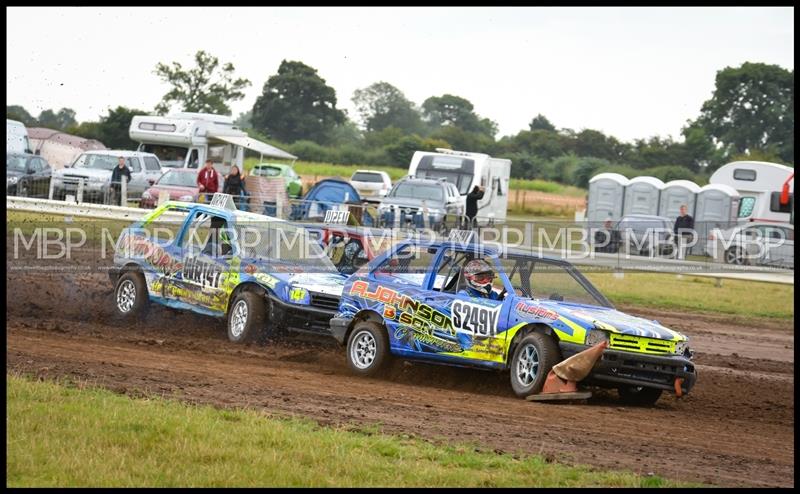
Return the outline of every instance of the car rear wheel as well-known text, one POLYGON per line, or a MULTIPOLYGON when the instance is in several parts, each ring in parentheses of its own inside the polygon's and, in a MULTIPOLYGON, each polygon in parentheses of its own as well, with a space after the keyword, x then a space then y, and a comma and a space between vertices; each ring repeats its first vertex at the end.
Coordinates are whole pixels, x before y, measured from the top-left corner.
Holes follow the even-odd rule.
POLYGON ((732 247, 727 250, 725 254, 725 262, 728 264, 738 265, 742 265, 746 264, 746 259, 741 248, 736 247, 732 247))
POLYGON ((640 386, 620 386, 618 390, 620 397, 620 401, 625 404, 639 406, 647 406, 655 404, 663 392, 663 390, 654 388, 648 388, 640 386))
POLYGON ((267 320, 266 313, 267 315, 266 301, 255 292, 244 291, 237 294, 230 307, 228 318, 228 328, 227 332, 229 340, 234 343, 245 343, 253 341, 264 332, 267 320))
POLYGON ((510 372, 511 385, 516 395, 523 398, 537 393, 542 389, 547 375, 555 364, 560 360, 560 353, 555 342, 550 336, 539 333, 531 333, 523 338, 516 346, 512 360, 510 372))
POLYGON ((390 357, 388 340, 386 332, 378 323, 366 321, 358 321, 349 336, 347 347, 347 358, 348 364, 352 371, 363 376, 374 376, 379 374, 384 368, 390 357))
POLYGON ((115 310, 118 315, 125 318, 136 317, 141 317, 144 313, 149 298, 145 279, 142 273, 137 271, 128 271, 119 278, 116 285, 114 294, 115 306, 115 310))

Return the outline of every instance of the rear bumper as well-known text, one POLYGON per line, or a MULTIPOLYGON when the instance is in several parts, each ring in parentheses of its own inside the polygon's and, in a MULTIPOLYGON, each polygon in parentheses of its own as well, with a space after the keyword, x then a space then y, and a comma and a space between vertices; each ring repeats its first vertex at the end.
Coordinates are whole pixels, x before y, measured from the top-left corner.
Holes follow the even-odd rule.
MULTIPOLYGON (((688 358, 681 356, 662 356, 612 350, 606 349, 585 382, 607 387, 615 387, 621 385, 630 385, 661 389, 675 392, 675 380, 679 378, 683 379, 681 386, 682 393, 688 393, 693 387, 697 379, 697 373, 694 364, 688 358)), ((591 347, 570 343, 560 342, 559 344, 563 357, 567 358, 591 347)))

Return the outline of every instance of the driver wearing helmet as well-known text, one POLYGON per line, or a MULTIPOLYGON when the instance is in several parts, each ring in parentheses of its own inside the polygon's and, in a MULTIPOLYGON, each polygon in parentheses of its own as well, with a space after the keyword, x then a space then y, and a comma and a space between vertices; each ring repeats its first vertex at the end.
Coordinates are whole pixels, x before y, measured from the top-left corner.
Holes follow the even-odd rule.
POLYGON ((459 291, 458 293, 472 297, 487 298, 493 300, 501 300, 501 296, 492 289, 492 284, 495 277, 495 273, 493 269, 486 261, 479 259, 475 259, 468 262, 463 269, 463 274, 466 280, 466 288, 459 291))

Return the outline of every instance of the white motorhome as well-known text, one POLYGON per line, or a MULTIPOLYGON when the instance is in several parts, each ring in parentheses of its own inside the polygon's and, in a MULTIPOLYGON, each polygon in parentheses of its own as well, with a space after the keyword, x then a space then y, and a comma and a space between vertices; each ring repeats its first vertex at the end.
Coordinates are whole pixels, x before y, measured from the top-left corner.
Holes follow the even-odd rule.
POLYGON ((28 136, 27 130, 23 123, 18 121, 7 119, 7 152, 20 153, 31 153, 31 149, 28 136))
POLYGON ((219 172, 228 173, 221 167, 225 163, 235 164, 242 170, 245 148, 258 153, 262 157, 296 160, 296 156, 270 145, 249 137, 247 133, 235 127, 232 117, 203 113, 181 112, 166 116, 136 116, 132 119, 129 131, 130 138, 139 143, 138 151, 152 153, 158 157, 163 167, 197 168, 202 166, 206 159, 211 159, 219 172))
POLYGON ((409 168, 409 175, 421 178, 444 178, 458 188, 463 208, 466 208, 466 196, 476 186, 485 187, 484 197, 478 201, 477 221, 480 225, 505 222, 507 212, 511 161, 507 159, 493 158, 486 154, 457 151, 437 147, 436 152, 416 151, 411 160, 409 168))
POLYGON ((726 164, 714 172, 709 179, 710 183, 730 186, 739 192, 740 196, 738 215, 738 222, 759 221, 793 223, 792 207, 793 201, 793 194, 788 192, 793 189, 793 168, 779 164, 755 161, 737 161, 726 164))

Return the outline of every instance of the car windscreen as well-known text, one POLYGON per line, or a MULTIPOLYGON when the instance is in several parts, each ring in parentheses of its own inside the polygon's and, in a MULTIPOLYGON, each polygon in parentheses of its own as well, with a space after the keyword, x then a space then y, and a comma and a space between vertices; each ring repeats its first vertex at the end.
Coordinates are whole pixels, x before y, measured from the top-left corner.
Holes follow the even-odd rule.
POLYGON ((252 174, 258 176, 272 177, 276 177, 281 176, 281 169, 277 167, 261 166, 262 167, 257 167, 253 169, 252 174))
POLYGON ((409 183, 407 182, 398 184, 393 190, 390 195, 390 197, 402 198, 411 198, 423 200, 442 201, 444 196, 442 187, 431 185, 424 185, 409 183))
POLYGON ((335 266, 321 246, 318 240, 314 239, 305 228, 298 227, 285 222, 237 221, 236 226, 237 234, 243 257, 248 258, 265 260, 275 265, 281 265, 296 272, 331 273, 338 272, 335 266))
POLYGON ((157 185, 168 186, 197 187, 197 173, 174 171, 167 171, 158 181, 157 185))
POLYGON ((518 295, 525 297, 571 303, 610 307, 610 303, 602 296, 590 282, 580 275, 572 265, 524 256, 509 255, 501 258, 492 258, 499 262, 518 295))
POLYGON ((177 168, 183 167, 188 150, 187 147, 150 144, 144 144, 141 149, 142 151, 154 154, 158 157, 162 167, 177 168))
POLYGON ((26 169, 27 158, 25 156, 17 155, 7 154, 7 170, 25 171, 26 169))
MULTIPOLYGON (((76 167, 81 168, 111 170, 118 165, 119 156, 95 154, 87 154, 84 159, 79 161, 76 165, 76 167)), ((126 159, 126 166, 131 169, 130 159, 126 159)))
POLYGON ((380 174, 376 173, 360 172, 355 172, 351 178, 351 181, 365 182, 376 183, 383 183, 383 178, 380 174))
POLYGON ((443 178, 457 187, 461 195, 466 195, 470 190, 470 185, 472 184, 473 176, 471 173, 466 173, 454 171, 432 170, 418 170, 415 176, 418 178, 434 179, 443 178))

